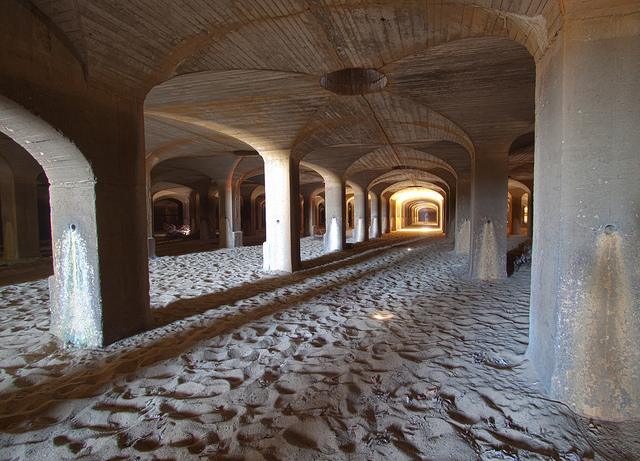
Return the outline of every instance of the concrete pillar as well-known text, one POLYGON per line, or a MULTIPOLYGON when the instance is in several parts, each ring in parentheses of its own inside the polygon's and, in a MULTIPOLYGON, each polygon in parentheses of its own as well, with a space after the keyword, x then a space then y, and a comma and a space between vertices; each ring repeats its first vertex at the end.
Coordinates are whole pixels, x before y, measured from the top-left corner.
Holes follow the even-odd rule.
POLYGON ((192 190, 188 198, 189 219, 188 224, 190 232, 196 232, 199 228, 199 214, 198 195, 196 191, 192 190))
POLYGON ((279 151, 259 152, 264 160, 265 188, 266 214, 266 241, 263 245, 263 269, 267 271, 292 272, 300 268, 300 236, 299 163, 291 157, 290 151, 279 151))
POLYGON ((510 195, 512 196, 511 217, 511 235, 521 235, 522 217, 522 200, 523 193, 519 191, 515 191, 510 195))
POLYGON ((381 210, 381 202, 379 196, 374 191, 369 191, 370 201, 370 211, 371 219, 370 234, 370 238, 377 238, 381 237, 382 233, 381 210))
POLYGON ((148 327, 150 323, 147 249, 146 240, 146 212, 143 119, 142 102, 111 98, 92 100, 59 95, 56 104, 41 103, 38 111, 55 121, 59 129, 72 135, 73 143, 48 124, 16 104, 0 96, 0 130, 17 142, 41 164, 50 182, 50 192, 54 274, 49 280, 51 320, 51 332, 67 343, 93 347, 106 345, 148 327))
POLYGON ((308 193, 304 195, 303 210, 303 236, 308 236, 313 235, 313 227, 315 224, 315 216, 314 207, 315 193, 308 193))
POLYGON ((390 213, 389 198, 381 194, 380 197, 380 203, 381 225, 381 235, 383 235, 390 232, 390 213))
POLYGON ((470 277, 488 280, 505 278, 507 224, 508 224, 508 185, 507 155, 504 146, 492 145, 483 147, 487 150, 480 150, 472 167, 470 215, 470 277))
POLYGON ((535 195, 530 326, 530 341, 527 353, 552 399, 560 400, 579 414, 597 419, 619 421, 640 419, 640 222, 638 211, 640 207, 640 132, 637 128, 640 117, 640 54, 638 48, 640 37, 637 16, 629 14, 566 21, 563 30, 537 65, 535 165, 535 195))
POLYGON ((354 193, 354 200, 353 204, 354 216, 354 220, 353 239, 354 243, 368 241, 367 210, 367 197, 366 190, 358 185, 354 184, 350 184, 354 193))
POLYGON ((156 258, 156 244, 154 234, 153 207, 153 199, 151 191, 152 182, 151 179, 151 170, 154 164, 148 163, 146 164, 145 185, 146 211, 147 235, 147 242, 148 258, 156 258))
POLYGON ((240 185, 239 181, 233 185, 232 192, 232 217, 231 226, 234 244, 233 247, 243 247, 242 217, 241 211, 242 207, 242 198, 240 185))
POLYGON ((327 175, 324 179, 325 181, 325 217, 326 225, 324 237, 324 252, 343 251, 346 247, 346 198, 345 185, 340 178, 327 175))
POLYGON ((313 236, 316 234, 317 222, 316 194, 314 191, 308 198, 309 206, 307 210, 309 214, 308 217, 307 228, 308 235, 313 236))
POLYGON ((508 150, 509 146, 504 143, 493 142, 485 143, 476 143, 476 153, 472 166, 471 197, 471 212, 470 277, 486 280, 492 280, 506 278, 506 249, 508 194, 508 150))
POLYGON ((533 190, 531 187, 531 191, 528 195, 528 201, 527 205, 528 209, 527 224, 527 234, 530 239, 533 235, 534 208, 534 201, 533 203, 534 197, 533 190))
POLYGON ((234 193, 234 189, 231 177, 227 178, 217 179, 218 189, 218 220, 219 242, 219 248, 234 248, 242 246, 242 233, 235 228, 239 219, 238 200, 234 193))
POLYGON ((397 219, 396 215, 397 209, 395 200, 389 200, 389 214, 390 232, 396 231, 397 229, 397 219))
POLYGON ((467 174, 458 178, 457 186, 456 207, 456 254, 468 256, 470 251, 471 231, 471 178, 467 174))

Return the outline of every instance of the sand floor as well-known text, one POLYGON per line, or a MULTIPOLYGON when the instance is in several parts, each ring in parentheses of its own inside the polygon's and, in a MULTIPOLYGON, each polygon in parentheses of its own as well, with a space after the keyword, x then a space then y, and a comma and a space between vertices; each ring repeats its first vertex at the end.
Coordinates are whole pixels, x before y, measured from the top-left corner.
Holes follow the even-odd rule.
POLYGON ((327 460, 450 460, 527 459, 598 460, 640 459, 639 423, 607 424, 578 417, 562 404, 548 400, 530 363, 523 358, 528 339, 529 269, 522 269, 507 280, 489 283, 467 279, 468 258, 455 255, 447 240, 414 233, 395 233, 338 254, 322 255, 322 240, 304 238, 301 245, 305 271, 280 277, 261 272, 261 246, 158 258, 150 262, 151 303, 157 327, 98 351, 61 347, 49 333, 47 281, 43 280, 0 287, 0 460, 122 459, 327 460))

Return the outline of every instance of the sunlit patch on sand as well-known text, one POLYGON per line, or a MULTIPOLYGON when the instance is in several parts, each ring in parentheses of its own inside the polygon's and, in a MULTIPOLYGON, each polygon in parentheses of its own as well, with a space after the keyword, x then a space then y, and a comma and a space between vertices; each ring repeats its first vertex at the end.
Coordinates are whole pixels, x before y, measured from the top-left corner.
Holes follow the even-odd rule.
POLYGON ((388 311, 379 311, 374 313, 372 317, 375 319, 380 320, 387 320, 393 318, 394 316, 395 315, 388 311))
POLYGON ((428 226, 420 225, 413 225, 410 227, 397 229, 398 232, 414 232, 435 233, 442 233, 442 229, 439 227, 428 226))

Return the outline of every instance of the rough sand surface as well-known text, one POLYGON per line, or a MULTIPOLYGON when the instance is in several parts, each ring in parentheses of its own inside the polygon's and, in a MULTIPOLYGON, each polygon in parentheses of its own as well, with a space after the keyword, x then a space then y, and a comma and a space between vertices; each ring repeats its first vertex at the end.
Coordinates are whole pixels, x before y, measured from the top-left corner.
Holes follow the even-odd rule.
POLYGON ((446 239, 398 232, 338 254, 321 255, 322 240, 302 239, 303 272, 277 277, 261 272, 261 247, 249 247, 150 260, 151 301, 157 328, 99 350, 63 349, 48 332, 47 280, 1 287, 0 330, 0 459, 102 459, 374 460, 597 459, 640 459, 639 425, 591 422, 575 415, 567 407, 547 399, 530 363, 523 357, 528 339, 529 271, 524 269, 505 281, 487 283, 467 279, 468 258, 454 255, 446 239))

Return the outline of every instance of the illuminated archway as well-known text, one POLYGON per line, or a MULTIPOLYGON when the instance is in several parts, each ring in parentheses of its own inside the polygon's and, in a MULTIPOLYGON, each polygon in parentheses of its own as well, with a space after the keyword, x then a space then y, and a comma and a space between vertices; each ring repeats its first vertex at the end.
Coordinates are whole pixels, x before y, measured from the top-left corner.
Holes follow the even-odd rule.
POLYGON ((395 205, 395 226, 396 230, 419 230, 429 232, 443 232, 442 224, 444 219, 443 212, 444 197, 440 193, 428 188, 420 187, 415 188, 405 189, 394 193, 390 198, 391 203, 395 205), (420 221, 420 213, 427 216, 432 215, 431 219, 424 220, 420 221), (435 211, 435 220, 432 218, 435 211))

